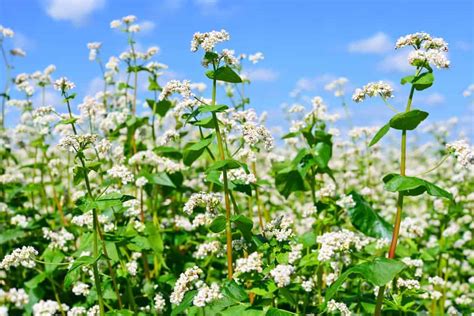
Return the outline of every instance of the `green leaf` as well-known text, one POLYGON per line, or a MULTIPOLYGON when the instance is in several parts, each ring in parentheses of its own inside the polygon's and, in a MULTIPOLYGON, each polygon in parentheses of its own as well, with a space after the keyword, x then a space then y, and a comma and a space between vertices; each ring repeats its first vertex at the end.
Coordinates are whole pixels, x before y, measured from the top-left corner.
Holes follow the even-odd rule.
POLYGON ((297 314, 284 310, 276 308, 271 307, 267 312, 265 315, 266 316, 292 316, 297 315, 297 314))
POLYGON ((412 83, 415 78, 415 76, 414 75, 410 75, 410 76, 403 77, 401 80, 401 84, 403 85, 407 83, 412 83))
POLYGON ((178 306, 173 309, 171 314, 172 316, 181 314, 182 313, 189 307, 190 307, 194 297, 197 293, 197 292, 198 291, 194 290, 186 293, 182 301, 178 306))
POLYGON ((136 314, 132 311, 126 309, 122 309, 120 310, 116 310, 107 312, 105 315, 116 316, 131 316, 136 314))
POLYGON ((210 134, 209 136, 205 138, 198 142, 191 142, 187 144, 184 148, 183 153, 183 163, 187 166, 189 166, 200 157, 206 148, 207 147, 212 143, 214 134, 210 134))
POLYGON ((161 91, 162 89, 157 82, 154 77, 148 77, 148 83, 149 81, 148 90, 151 91, 161 91))
POLYGON ((390 123, 387 123, 377 132, 369 144, 369 148, 370 147, 374 145, 380 141, 388 132, 390 129, 390 123))
POLYGON ((41 272, 31 279, 29 281, 25 282, 25 286, 30 289, 35 289, 40 284, 47 278, 47 274, 45 272, 41 272))
POLYGON ((58 250, 54 250, 50 248, 48 248, 43 252, 42 257, 45 262, 46 262, 45 267, 45 272, 49 274, 51 274, 55 270, 65 257, 63 253, 58 250))
POLYGON ((407 112, 399 113, 392 117, 389 123, 392 128, 400 130, 413 130, 424 120, 428 117, 429 113, 427 112, 416 109, 407 112))
POLYGON ((430 182, 416 177, 403 176, 396 174, 387 174, 383 179, 385 186, 385 190, 392 192, 400 192, 408 196, 414 196, 419 195, 425 192, 432 196, 441 197, 448 199, 453 200, 452 194, 430 182))
POLYGON ((275 178, 275 183, 276 187, 280 194, 282 194, 287 199, 292 192, 303 191, 305 190, 304 182, 303 178, 300 173, 296 170, 290 170, 288 171, 285 170, 278 172, 275 178))
POLYGON ((172 105, 172 101, 166 100, 156 101, 152 99, 146 99, 146 101, 151 110, 156 114, 161 115, 159 116, 164 117, 172 105))
POLYGON ((159 172, 161 173, 150 174, 146 176, 146 177, 150 183, 168 187, 176 188, 175 184, 173 182, 168 175, 164 172, 159 172))
POLYGON ((219 68, 214 71, 208 71, 206 74, 207 77, 211 79, 233 83, 240 83, 243 81, 240 77, 234 70, 227 66, 224 66, 219 68))
POLYGON ((219 215, 213 220, 209 227, 210 230, 215 233, 218 233, 224 230, 226 226, 226 220, 225 216, 221 215, 219 215))
POLYGON ((355 266, 347 270, 327 289, 325 297, 325 303, 327 303, 336 293, 350 275, 355 274, 361 275, 366 280, 376 286, 384 286, 406 267, 404 263, 393 259, 383 258, 377 258, 371 262, 366 262, 355 266))
POLYGON ((60 121, 57 123, 58 125, 62 124, 67 125, 67 124, 71 124, 75 123, 78 119, 79 118, 71 118, 67 119, 64 119, 60 121))
POLYGON ((23 230, 19 229, 10 229, 3 231, 0 235, 0 244, 3 244, 7 242, 21 238, 25 236, 26 234, 27 233, 23 230))
POLYGON ((413 79, 412 83, 415 89, 419 91, 429 88, 433 84, 434 80, 434 76, 432 72, 426 72, 417 76, 413 79))
POLYGON ((246 292, 243 287, 232 280, 233 281, 230 281, 223 287, 222 292, 225 296, 230 298, 238 302, 248 301, 248 296, 246 292))
POLYGON ((316 163, 317 163, 320 168, 325 168, 327 167, 332 154, 332 149, 330 145, 326 143, 321 142, 317 144, 316 145, 314 151, 314 155, 316 163))
POLYGON ((153 223, 149 222, 147 222, 145 232, 147 233, 148 237, 148 241, 151 248, 152 248, 156 255, 159 255, 163 253, 164 247, 163 242, 159 228, 154 225, 153 223))
POLYGON ((354 227, 366 235, 372 237, 390 239, 392 235, 392 226, 387 222, 375 211, 374 211, 370 205, 362 196, 355 192, 351 192, 350 194, 355 202, 355 206, 348 209, 348 213, 351 221, 354 227))
POLYGON ((206 117, 193 122, 192 123, 193 125, 200 126, 206 128, 215 128, 215 124, 216 124, 213 116, 208 116, 210 117, 206 117))
POLYGON ((215 170, 220 170, 218 171, 233 169, 239 168, 243 165, 241 163, 233 159, 224 159, 226 160, 221 160, 214 163, 210 166, 208 167, 207 172, 209 172, 215 170))
POLYGON ((252 236, 251 232, 253 225, 253 224, 252 220, 248 218, 243 215, 236 215, 232 216, 231 220, 237 227, 241 232, 245 239, 250 240, 252 236))
POLYGON ((218 112, 222 112, 228 109, 228 106, 226 105, 205 105, 198 108, 199 113, 218 112))

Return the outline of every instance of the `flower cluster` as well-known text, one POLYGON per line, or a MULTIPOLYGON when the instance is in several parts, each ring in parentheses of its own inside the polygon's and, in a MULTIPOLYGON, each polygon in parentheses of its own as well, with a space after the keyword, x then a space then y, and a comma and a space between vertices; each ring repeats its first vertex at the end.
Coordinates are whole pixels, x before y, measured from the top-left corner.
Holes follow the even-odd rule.
POLYGON ((182 301, 186 292, 189 291, 192 284, 199 279, 199 275, 203 273, 203 272, 199 267, 195 266, 188 269, 180 275, 179 279, 175 283, 173 291, 170 296, 170 302, 177 305, 182 301))
POLYGON ((11 267, 17 267, 20 265, 28 268, 32 268, 36 266, 34 259, 37 254, 38 256, 38 251, 30 246, 23 246, 22 248, 18 248, 14 250, 11 254, 5 256, 0 264, 0 269, 8 270, 11 267))
POLYGON ((361 90, 360 88, 356 89, 352 97, 352 101, 359 103, 363 101, 368 97, 372 97, 379 96, 384 99, 388 99, 393 97, 393 88, 388 83, 381 81, 377 82, 373 82, 366 84, 361 90))
POLYGON ((474 165, 474 153, 470 146, 469 145, 466 140, 459 140, 452 143, 447 144, 446 147, 449 153, 453 154, 461 165, 464 167, 468 167, 472 165, 474 165))
POLYGON ((214 31, 203 33, 198 32, 194 34, 191 43, 191 52, 196 52, 201 46, 204 51, 209 52, 213 51, 216 44, 226 41, 230 40, 230 36, 228 32, 224 30, 219 31, 214 31))
POLYGON ((191 195, 191 196, 185 204, 183 210, 186 214, 191 215, 196 207, 205 207, 207 212, 214 213, 216 208, 220 205, 221 201, 219 195, 215 193, 208 193, 202 192, 200 193, 195 193, 191 195))

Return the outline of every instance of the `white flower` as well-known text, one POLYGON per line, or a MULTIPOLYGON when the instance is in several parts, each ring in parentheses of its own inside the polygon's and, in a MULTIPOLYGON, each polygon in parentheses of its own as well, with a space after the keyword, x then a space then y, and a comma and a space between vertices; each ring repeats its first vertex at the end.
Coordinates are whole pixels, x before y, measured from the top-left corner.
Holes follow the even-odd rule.
POLYGON ((274 269, 270 271, 270 274, 279 288, 284 287, 290 284, 291 280, 291 276, 294 272, 294 270, 295 270, 293 266, 282 264, 278 264, 274 269))
POLYGON ((135 182, 136 186, 139 187, 144 187, 148 182, 147 178, 143 177, 139 177, 135 182))
POLYGON ((133 15, 129 15, 124 17, 123 16, 122 21, 127 24, 134 23, 137 19, 137 17, 133 15))
POLYGON ((71 241, 75 239, 75 236, 66 230, 64 227, 60 230, 56 232, 52 231, 45 227, 42 228, 44 238, 51 241, 50 246, 51 248, 56 249, 60 249, 64 251, 68 251, 70 249, 66 245, 68 241, 71 241))
POLYGON ((395 48, 398 49, 407 46, 412 46, 416 48, 420 48, 423 42, 432 40, 431 36, 427 33, 423 32, 419 32, 417 33, 409 34, 405 36, 400 37, 396 42, 395 48))
POLYGON ((28 246, 22 246, 24 247, 15 249, 12 253, 4 257, 4 258, 0 264, 0 269, 8 270, 11 267, 17 267, 21 265, 28 268, 32 268, 36 265, 33 259, 37 254, 38 256, 38 251, 33 248, 34 247, 28 246))
POLYGON ((269 239, 273 237, 280 242, 288 240, 289 238, 293 236, 293 231, 291 227, 293 223, 289 217, 285 216, 280 216, 265 225, 263 234, 269 239))
POLYGON ((327 307, 329 312, 333 312, 338 311, 340 312, 342 316, 350 316, 351 314, 350 310, 348 308, 345 304, 340 302, 336 302, 335 300, 330 300, 328 303, 327 307))
POLYGON ((97 139, 98 136, 95 134, 84 134, 82 135, 67 135, 60 139, 58 146, 71 152, 74 152, 84 148, 89 144, 90 144, 94 143, 97 139))
POLYGON ((10 54, 14 56, 24 57, 26 56, 26 52, 23 49, 19 48, 15 48, 10 50, 10 54))
MULTIPOLYGON (((10 288, 7 292, 6 292, 1 289, 0 290, 0 302, 4 303, 9 302, 13 304, 16 308, 22 308, 29 303, 29 297, 25 290, 23 289, 10 288)), ((2 315, 1 313, 0 311, 0 315, 2 315)))
POLYGON ((213 283, 210 287, 206 284, 201 285, 198 290, 198 292, 194 298, 193 299, 193 304, 194 306, 203 307, 212 302, 213 301, 223 298, 223 296, 220 292, 220 288, 218 284, 217 283, 213 283))
POLYGON ((207 52, 212 52, 216 44, 222 42, 229 40, 231 36, 224 30, 219 31, 213 31, 205 33, 200 33, 198 32, 194 34, 191 43, 191 51, 195 52, 201 47, 207 52))
POLYGON ((217 253, 220 249, 221 245, 219 241, 211 241, 211 242, 200 244, 198 245, 196 250, 193 254, 193 257, 197 259, 204 259, 208 256, 212 254, 217 253))
MULTIPOLYGON (((257 180, 254 174, 250 173, 247 173, 241 168, 237 169, 232 169, 227 172, 228 180, 233 181, 238 181, 248 185, 249 184, 255 183, 257 180)), ((221 175, 220 180, 223 181, 223 175, 221 175)))
POLYGON ((28 224, 28 218, 25 216, 20 214, 14 215, 16 216, 11 217, 10 222, 13 225, 17 225, 22 228, 25 228, 28 224))
POLYGON ((199 275, 203 273, 203 272, 199 267, 195 266, 188 269, 184 272, 180 274, 180 276, 176 282, 173 291, 170 296, 170 301, 172 304, 179 305, 183 299, 186 292, 190 290, 192 283, 199 279, 199 275))
POLYGON ((114 29, 115 28, 117 28, 121 26, 122 24, 123 23, 119 20, 114 20, 110 22, 110 27, 114 29))
POLYGON ((246 143, 251 146, 255 146, 259 143, 263 143, 264 147, 267 151, 272 150, 274 142, 273 138, 271 134, 265 126, 261 125, 257 125, 251 122, 248 122, 243 124, 241 128, 243 137, 246 143))
POLYGON ((444 53, 437 51, 429 51, 427 52, 419 50, 411 51, 408 56, 408 60, 411 65, 415 65, 426 63, 424 62, 434 65, 438 68, 449 68, 450 62, 444 53))
POLYGON ((347 209, 351 208, 355 206, 355 203, 352 196, 343 194, 338 200, 336 203, 336 204, 342 208, 347 209))
POLYGON ((246 258, 240 258, 236 260, 235 267, 235 275, 241 274, 242 273, 246 273, 254 271, 260 273, 263 271, 262 265, 263 265, 262 259, 263 255, 257 252, 254 252, 251 254, 246 258))
POLYGON ((90 291, 90 286, 87 284, 79 281, 73 286, 72 290, 74 294, 78 296, 82 295, 87 297, 89 295, 90 291))
MULTIPOLYGON (((45 300, 40 300, 39 302, 33 305, 33 316, 46 316, 57 315, 58 312, 59 314, 60 308, 59 304, 55 301, 50 300, 44 301, 45 300)), ((63 311, 67 311, 69 309, 67 305, 63 304, 62 303, 61 307, 63 311)))
POLYGON ((264 59, 264 56, 262 52, 258 52, 254 54, 250 54, 248 58, 250 62, 251 61, 254 65, 255 64, 264 59))
POLYGON ((291 251, 288 256, 288 262, 291 264, 295 263, 296 261, 300 259, 302 255, 303 245, 304 244, 292 244, 291 247, 291 251))
POLYGON ((419 289, 420 287, 419 281, 411 279, 407 279, 407 280, 400 278, 398 278, 397 281, 397 287, 402 287, 410 290, 413 289, 419 289))
POLYGON ((447 151, 453 155, 463 167, 469 167, 470 165, 474 165, 474 153, 470 146, 467 142, 466 140, 459 140, 452 143, 447 144, 446 147, 447 151))
POLYGON ((360 251, 363 247, 369 243, 369 240, 358 236, 354 233, 350 231, 344 229, 340 231, 329 232, 317 237, 317 243, 322 244, 318 254, 318 260, 323 262, 324 261, 331 261, 337 253, 344 253, 349 251, 353 247, 360 251))
POLYGON ((87 44, 88 49, 90 50, 89 53, 89 60, 91 61, 95 60, 99 49, 101 48, 102 44, 103 43, 97 42, 91 42, 87 44))
POLYGON ((373 97, 378 95, 385 99, 393 97, 392 92, 393 94, 393 89, 388 83, 381 81, 377 82, 371 82, 366 85, 361 89, 356 89, 352 97, 353 101, 358 103, 363 101, 367 97, 373 97))
POLYGON ((163 312, 166 306, 166 302, 161 293, 157 293, 154 298, 154 302, 156 311, 159 312, 163 312))
POLYGON ((311 292, 313 289, 315 285, 315 283, 313 279, 309 279, 307 280, 303 280, 301 284, 301 285, 305 292, 311 292))
POLYGON ((65 91, 70 90, 75 88, 75 84, 67 79, 66 77, 61 77, 54 82, 54 88, 59 91, 65 91))
POLYGON ((196 193, 192 194, 188 201, 185 203, 183 211, 187 214, 191 215, 196 207, 205 207, 208 213, 214 213, 215 209, 221 203, 220 196, 216 193, 208 193, 202 192, 200 193, 196 193))
POLYGON ((110 168, 112 169, 107 170, 107 172, 111 177, 120 179, 123 185, 127 185, 126 184, 134 181, 134 176, 133 174, 126 166, 122 165, 117 165, 110 168))
POLYGON ((191 91, 190 82, 189 80, 180 81, 176 80, 172 80, 168 82, 167 82, 160 94, 159 99, 160 100, 166 99, 167 98, 174 93, 178 93, 183 97, 186 99, 190 98, 192 95, 191 91))
POLYGON ((140 31, 141 29, 139 24, 132 24, 134 25, 130 25, 127 30, 128 30, 128 32, 132 33, 136 33, 140 31))
POLYGON ((138 267, 138 265, 137 261, 131 261, 126 263, 126 267, 129 274, 133 276, 136 276, 138 267))
POLYGON ((8 38, 12 38, 14 35, 14 31, 12 29, 4 27, 0 25, 0 34, 4 36, 2 37, 8 38))

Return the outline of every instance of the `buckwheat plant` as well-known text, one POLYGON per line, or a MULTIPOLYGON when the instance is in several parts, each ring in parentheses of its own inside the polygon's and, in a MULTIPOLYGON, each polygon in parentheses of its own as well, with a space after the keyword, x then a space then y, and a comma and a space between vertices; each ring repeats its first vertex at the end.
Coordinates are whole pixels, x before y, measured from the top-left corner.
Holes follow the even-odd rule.
MULTIPOLYGON (((432 38, 428 33, 417 33, 407 35, 398 39, 395 48, 400 49, 406 47, 413 48, 408 57, 409 64, 415 67, 415 74, 402 78, 401 84, 410 84, 411 86, 405 111, 395 114, 389 122, 380 129, 369 144, 374 145, 392 129, 401 130, 400 167, 399 174, 390 173, 384 177, 385 189, 391 192, 398 192, 397 209, 391 242, 388 254, 389 259, 395 258, 401 223, 404 203, 404 198, 408 196, 417 196, 425 192, 432 196, 453 200, 452 194, 430 182, 417 177, 406 175, 407 163, 407 131, 415 130, 419 124, 428 117, 429 113, 418 109, 412 109, 413 98, 415 91, 422 91, 432 86, 434 81, 433 68, 448 68, 450 63, 443 52, 448 52, 448 44, 441 38, 432 38)), ((368 84, 361 89, 357 89, 352 97, 355 102, 362 102, 365 98, 379 96, 389 105, 388 101, 392 96, 393 90, 388 83, 381 82, 368 84)), ((384 298, 385 284, 379 288, 374 314, 380 316, 384 298)))

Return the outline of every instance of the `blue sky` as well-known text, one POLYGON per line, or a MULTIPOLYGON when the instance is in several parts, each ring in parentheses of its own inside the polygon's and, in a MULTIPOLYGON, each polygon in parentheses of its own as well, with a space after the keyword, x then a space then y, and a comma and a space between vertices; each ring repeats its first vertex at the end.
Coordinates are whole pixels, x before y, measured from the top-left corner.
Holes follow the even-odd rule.
MULTIPOLYGON (((53 62, 57 67, 56 76, 67 76, 76 83, 78 94, 82 96, 94 88, 94 79, 100 75, 97 64, 88 61, 87 43, 93 41, 103 42, 102 56, 118 55, 127 45, 123 34, 110 29, 109 21, 130 14, 136 15, 146 30, 136 38, 141 48, 157 44, 161 49, 158 60, 170 66, 168 77, 183 79, 188 78, 195 82, 206 81, 200 63, 201 53, 190 53, 189 46, 193 33, 225 28, 231 35, 231 41, 222 46, 233 49, 239 53, 263 52, 266 58, 257 65, 247 64, 246 69, 255 79, 247 90, 254 108, 270 112, 270 124, 280 124, 283 118, 280 108, 282 103, 292 103, 290 92, 299 87, 307 97, 321 95, 327 102, 331 111, 340 111, 340 102, 323 88, 327 81, 345 75, 350 81, 350 91, 370 81, 388 80, 397 84, 401 77, 411 73, 404 57, 407 51, 396 52, 391 48, 399 36, 419 31, 425 31, 437 37, 443 37, 450 45, 451 69, 436 71, 436 83, 432 88, 419 94, 415 100, 415 106, 431 112, 430 120, 439 120, 458 115, 472 139, 473 133, 473 98, 463 97, 462 93, 474 80, 474 2, 469 0, 461 1, 311 1, 307 0, 269 1, 246 0, 236 1, 214 0, 30 0, 0 0, 0 24, 15 30, 16 34, 12 44, 27 50, 27 58, 15 60, 15 72, 30 72, 42 69, 53 62)), ((390 111, 378 101, 359 104, 350 103, 354 124, 381 124, 392 115, 390 111)), ((397 86, 395 104, 401 108, 407 94, 407 87, 397 86)), ((4 78, 2 70, 0 81, 4 78)))

